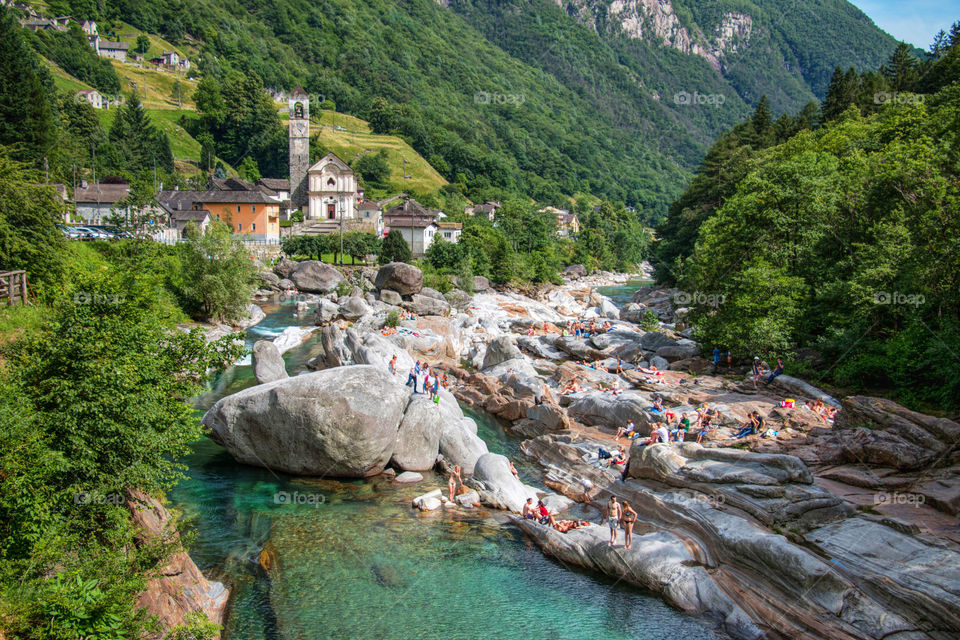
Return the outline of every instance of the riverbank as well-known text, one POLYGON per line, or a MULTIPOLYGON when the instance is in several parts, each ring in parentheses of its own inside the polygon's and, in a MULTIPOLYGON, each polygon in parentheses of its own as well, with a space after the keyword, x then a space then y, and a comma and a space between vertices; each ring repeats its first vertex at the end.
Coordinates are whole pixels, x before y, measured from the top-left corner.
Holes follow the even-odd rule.
MULTIPOLYGON (((882 468, 867 453, 900 437, 901 463, 911 464, 909 442, 882 416, 905 416, 899 409, 844 399, 837 427, 802 408, 802 401, 820 393, 784 376, 775 386, 754 391, 740 370, 715 371, 699 357, 699 347, 664 322, 658 331, 646 331, 618 317, 622 308, 594 288, 629 281, 627 275, 593 280, 578 279, 538 292, 537 298, 486 290, 467 297, 422 290, 386 297, 385 288, 363 291, 363 280, 357 282, 358 295, 321 302, 315 320, 322 328, 309 366, 321 370, 360 362, 386 368, 389 353, 405 354, 403 370, 416 359, 426 359, 456 379, 451 389, 461 402, 498 416, 526 438, 521 450, 541 471, 523 480, 552 489, 586 505, 602 503, 611 493, 631 501, 641 514, 634 553, 603 549, 602 525, 563 534, 528 521, 517 524, 538 547, 561 560, 661 593, 674 607, 711 618, 720 630, 735 637, 828 637, 879 638, 894 633, 926 638, 957 627, 956 618, 941 611, 955 604, 957 541, 944 522, 951 508, 951 423, 929 423, 926 447, 943 454, 942 464, 925 467, 927 491, 919 489, 907 514, 899 497, 887 504, 861 504, 875 487, 906 487, 910 469, 882 468), (613 430, 631 419, 645 435, 663 419, 650 411, 653 394, 660 394, 667 409, 677 414, 705 403, 721 411, 703 446, 668 444, 630 447, 630 478, 623 484, 594 460, 598 448, 614 448, 613 430), (731 440, 732 433, 753 409, 760 412, 777 437, 731 440), (399 331, 383 335, 383 320, 393 307, 385 297, 407 309, 441 309, 445 314, 425 315, 400 323, 399 331), (560 334, 572 317, 611 324, 611 329, 585 340, 560 334), (862 427, 840 420, 844 413, 875 421, 876 444, 865 442, 862 427), (616 359, 664 369, 661 376, 616 371, 616 359), (880 580, 872 556, 890 548, 896 560, 880 580), (559 390, 576 376, 588 390, 562 397, 559 390), (555 400, 537 406, 532 398, 546 384, 555 400), (899 476, 899 486, 862 480, 899 476), (798 401, 796 410, 778 406, 788 396, 798 401), (623 394, 597 391, 615 383, 623 394), (574 364, 601 360, 600 369, 574 364), (859 486, 851 478, 853 469, 859 469, 859 486)), ((647 290, 635 302, 672 321, 669 297, 647 290)), ((574 514, 603 525, 603 518, 591 507, 575 506, 574 514)), ((428 478, 411 488, 420 493, 441 483, 428 478)), ((914 431, 929 422, 911 417, 914 431)), ((369 282, 380 281, 378 274, 359 274, 369 282)), ((440 518, 459 517, 444 509, 440 518)))

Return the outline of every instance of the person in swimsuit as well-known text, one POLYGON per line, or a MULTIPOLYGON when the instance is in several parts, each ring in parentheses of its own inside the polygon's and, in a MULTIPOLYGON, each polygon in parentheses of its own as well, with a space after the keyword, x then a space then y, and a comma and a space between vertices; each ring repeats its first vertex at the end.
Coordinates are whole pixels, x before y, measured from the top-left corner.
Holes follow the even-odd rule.
POLYGON ((612 547, 616 545, 617 531, 622 514, 622 510, 621 506, 617 500, 616 496, 611 496, 609 501, 607 510, 608 522, 611 534, 609 545, 612 547))
POLYGON ((522 517, 525 519, 534 519, 536 516, 536 511, 535 506, 533 503, 533 498, 528 498, 522 509, 522 517))
POLYGON ((622 520, 624 524, 625 536, 625 549, 628 550, 632 547, 632 534, 634 523, 636 522, 638 515, 636 511, 632 508, 625 499, 622 506, 622 520))
POLYGON ((514 477, 519 478, 519 474, 512 461, 509 461, 510 469, 511 472, 514 477))
POLYGON ((395 353, 389 363, 389 369, 392 375, 396 375, 397 356, 395 353))
POLYGON ((456 494, 457 483, 457 479, 455 475, 451 473, 448 479, 448 497, 451 502, 453 502, 456 494))

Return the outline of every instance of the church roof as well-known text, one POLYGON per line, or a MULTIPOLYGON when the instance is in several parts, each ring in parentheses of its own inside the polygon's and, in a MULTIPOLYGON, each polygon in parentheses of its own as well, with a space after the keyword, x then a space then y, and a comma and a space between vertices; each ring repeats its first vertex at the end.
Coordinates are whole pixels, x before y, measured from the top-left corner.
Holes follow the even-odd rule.
POLYGON ((408 198, 399 204, 389 209, 384 215, 389 216, 400 217, 405 216, 416 216, 434 219, 437 217, 437 212, 426 207, 412 198, 408 198))
POLYGON ((353 169, 343 160, 333 152, 330 152, 323 157, 308 169, 308 173, 313 173, 321 171, 328 164, 332 162, 344 173, 353 173, 353 169))

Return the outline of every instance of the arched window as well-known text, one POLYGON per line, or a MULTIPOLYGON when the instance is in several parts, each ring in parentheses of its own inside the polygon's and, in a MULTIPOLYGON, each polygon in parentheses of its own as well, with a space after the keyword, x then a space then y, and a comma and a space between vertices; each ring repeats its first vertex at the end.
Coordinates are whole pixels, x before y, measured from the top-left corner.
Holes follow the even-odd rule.
POLYGON ((304 118, 304 107, 301 102, 297 102, 294 106, 294 117, 300 119, 304 118))
POLYGON ((333 177, 329 177, 331 178, 328 178, 327 183, 328 186, 334 186, 335 184, 335 180, 333 177))

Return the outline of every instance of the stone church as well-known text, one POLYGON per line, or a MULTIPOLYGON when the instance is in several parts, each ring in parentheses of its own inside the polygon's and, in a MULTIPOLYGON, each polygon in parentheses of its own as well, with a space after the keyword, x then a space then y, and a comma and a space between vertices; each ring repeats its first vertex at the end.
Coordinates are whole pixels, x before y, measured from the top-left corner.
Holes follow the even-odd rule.
POLYGON ((288 95, 289 119, 289 155, 291 206, 302 211, 306 220, 343 221, 356 220, 357 203, 359 198, 356 175, 346 162, 333 153, 329 153, 311 166, 309 159, 309 95, 299 86, 288 95))

